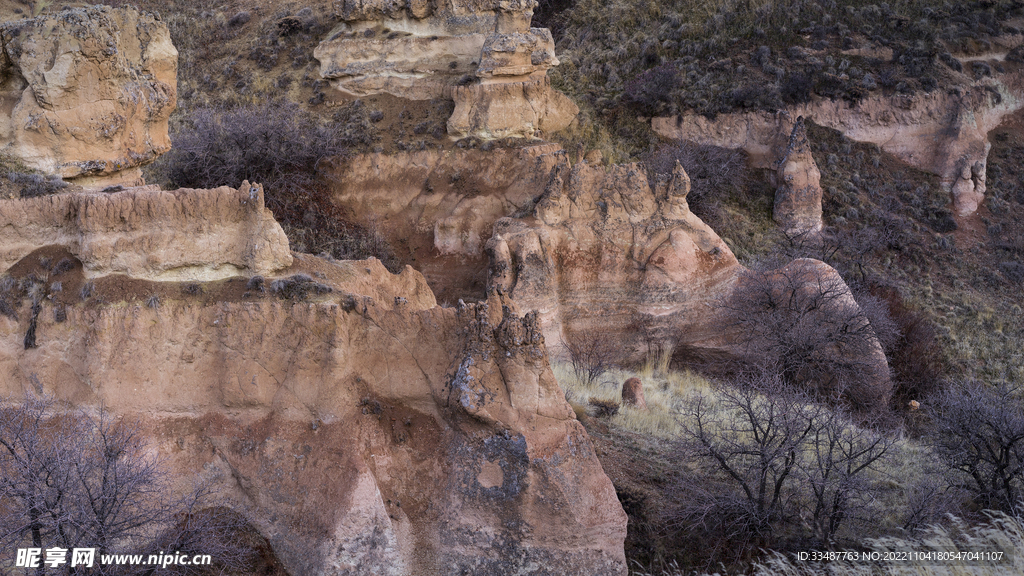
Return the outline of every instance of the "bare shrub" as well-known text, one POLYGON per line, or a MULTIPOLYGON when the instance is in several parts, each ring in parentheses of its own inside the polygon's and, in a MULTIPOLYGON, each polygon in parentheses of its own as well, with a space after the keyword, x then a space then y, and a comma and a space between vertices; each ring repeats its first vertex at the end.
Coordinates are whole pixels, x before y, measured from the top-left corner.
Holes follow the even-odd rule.
POLYGON ((325 165, 326 160, 344 160, 352 148, 369 145, 374 138, 368 111, 362 104, 350 104, 327 121, 292 104, 269 103, 231 109, 201 108, 191 114, 189 122, 172 135, 174 147, 159 163, 166 179, 174 186, 208 188, 224 185, 238 186, 245 180, 264 184, 266 203, 282 226, 295 250, 314 254, 327 253, 339 259, 358 259, 374 256, 395 273, 400 266, 390 247, 375 231, 351 221, 351 217, 331 202, 325 165))
POLYGON ((14 184, 23 186, 20 194, 22 198, 30 198, 53 194, 69 186, 57 175, 46 175, 35 173, 9 172, 7 178, 14 184))
POLYGON ((989 386, 974 382, 959 382, 932 397, 927 403, 935 428, 931 437, 935 451, 947 467, 949 484, 970 493, 979 509, 1001 510, 1010 514, 1020 514, 1024 488, 1024 404, 1017 389, 1004 384, 989 386))
POLYGON ((270 291, 279 298, 296 300, 305 298, 312 294, 323 294, 332 292, 332 287, 315 282, 310 276, 302 274, 297 274, 286 278, 280 279, 273 281, 270 285, 270 291))
POLYGON ((569 334, 561 339, 561 344, 568 358, 574 373, 582 385, 589 386, 614 365, 614 361, 618 356, 618 348, 613 340, 608 334, 597 331, 576 331, 569 334))
POLYGON ((703 145, 685 141, 679 141, 660 146, 644 159, 650 182, 655 182, 659 175, 670 175, 677 160, 682 166, 691 180, 691 190, 687 197, 691 210, 699 217, 713 225, 720 219, 719 210, 719 199, 729 196, 741 196, 747 193, 747 186, 750 180, 750 175, 745 152, 709 145, 703 145))
POLYGON ((752 373, 743 375, 734 386, 723 385, 712 394, 692 395, 679 417, 682 432, 677 444, 677 460, 695 465, 681 474, 676 486, 675 522, 704 546, 696 555, 702 556, 709 566, 715 562, 737 562, 748 558, 762 547, 784 548, 789 544, 811 540, 825 545, 844 535, 848 541, 863 536, 870 520, 869 507, 879 486, 869 475, 894 452, 896 437, 855 425, 847 413, 818 405, 808 393, 787 386, 777 373, 752 373))
POLYGON ((729 324, 747 362, 765 371, 777 371, 788 384, 801 386, 833 401, 846 401, 855 409, 870 411, 885 407, 889 399, 888 375, 881 368, 884 356, 871 322, 836 271, 805 261, 796 261, 788 266, 772 270, 751 270, 743 274, 734 293, 718 305, 732 317, 729 324))
POLYGON ((593 408, 595 417, 608 417, 613 416, 619 412, 620 404, 612 400, 599 399, 595 398, 590 398, 587 403, 593 408))
MULTIPOLYGON (((894 387, 891 405, 895 408, 905 407, 912 400, 919 401, 936 393, 945 382, 945 361, 942 355, 935 324, 923 313, 910 307, 896 289, 872 284, 867 289, 877 302, 887 308, 888 316, 895 328, 894 340, 890 343, 883 341, 894 375, 894 387)), ((878 323, 873 316, 871 320, 873 327, 878 323)), ((863 300, 858 294, 858 301, 863 300)), ((872 307, 865 309, 870 312, 872 307)))
MULTIPOLYGON (((102 409, 97 417, 61 410, 52 399, 27 398, 17 406, 4 401, 0 414, 0 542, 5 549, 29 546, 40 548, 58 547, 70 550, 76 547, 95 548, 99 554, 158 548, 163 544, 176 544, 175 550, 218 554, 214 559, 222 568, 237 569, 246 552, 229 545, 215 549, 205 547, 230 524, 213 512, 201 512, 213 496, 203 486, 174 498, 169 479, 160 462, 149 454, 139 426, 128 421, 115 419, 102 409), (155 541, 150 540, 155 532, 161 535, 155 541)), ((91 574, 115 573, 114 566, 97 566, 91 574)))
POLYGON ((678 445, 679 462, 694 462, 697 466, 696 477, 684 477, 680 489, 684 505, 678 510, 677 522, 696 528, 720 548, 712 551, 711 558, 721 558, 728 551, 735 556, 729 560, 734 561, 784 536, 780 530, 798 514, 793 499, 800 455, 806 440, 813 432, 822 409, 810 403, 807 395, 785 387, 777 374, 749 378, 742 386, 721 388, 715 396, 696 394, 685 408, 680 420, 682 432, 678 445))

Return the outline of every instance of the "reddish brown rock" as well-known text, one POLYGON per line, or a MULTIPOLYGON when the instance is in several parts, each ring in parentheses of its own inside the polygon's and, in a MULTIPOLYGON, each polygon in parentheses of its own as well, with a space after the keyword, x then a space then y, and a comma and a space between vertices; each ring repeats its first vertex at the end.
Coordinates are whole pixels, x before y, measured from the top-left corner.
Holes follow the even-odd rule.
POLYGON ((168 192, 146 189, 110 194, 73 194, 0 203, 0 228, 7 237, 8 260, 0 264, 0 397, 44 393, 86 409, 102 405, 113 414, 141 421, 152 448, 172 470, 174 483, 209 482, 225 505, 242 514, 266 538, 291 574, 385 574, 398 576, 525 573, 540 565, 557 574, 625 576, 626 517, 589 439, 553 376, 536 314, 521 315, 507 297, 450 309, 439 307, 423 276, 409 267, 392 275, 376 260, 335 262, 297 254, 277 262, 276 246, 261 249, 280 229, 262 206, 262 189, 246 187, 168 192), (250 275, 184 283, 159 281, 169 272, 156 264, 250 275))
POLYGON ((647 405, 644 396, 641 379, 634 377, 626 380, 623 384, 621 394, 623 404, 630 405, 638 409, 647 410, 647 405))

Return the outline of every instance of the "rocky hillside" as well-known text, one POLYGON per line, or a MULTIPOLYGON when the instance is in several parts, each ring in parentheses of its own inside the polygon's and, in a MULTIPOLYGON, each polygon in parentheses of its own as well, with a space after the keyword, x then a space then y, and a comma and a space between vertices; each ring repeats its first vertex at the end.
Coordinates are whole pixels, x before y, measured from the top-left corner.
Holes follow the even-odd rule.
MULTIPOLYGON (((660 436, 628 433, 610 423, 619 401, 573 404, 551 370, 552 359, 577 362, 581 346, 607 366, 697 370, 724 386, 758 370, 848 420, 929 438, 929 402, 956 380, 1014 386, 1023 380, 1024 329, 1017 289, 1024 280, 1024 65, 1021 2, 750 2, 384 1, 138 0, 139 12, 117 0, 100 5, 0 0, 0 378, 3 395, 53 394, 61 401, 138 420, 178 481, 198 476, 219 490, 223 506, 240 514, 291 574, 625 574, 628 560, 695 562, 700 534, 671 524, 680 478, 696 477, 694 451, 682 459, 660 436)), ((896 475, 890 497, 908 503, 924 488, 896 475)), ((782 544, 791 534, 737 541, 740 552, 782 544)), ((632 403, 624 415, 652 414, 632 403)))

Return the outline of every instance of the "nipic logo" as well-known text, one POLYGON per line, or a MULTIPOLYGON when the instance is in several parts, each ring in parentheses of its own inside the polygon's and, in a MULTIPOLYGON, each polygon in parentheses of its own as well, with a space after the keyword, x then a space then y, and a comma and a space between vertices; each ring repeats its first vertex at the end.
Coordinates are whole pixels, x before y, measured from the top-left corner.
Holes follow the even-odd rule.
MULTIPOLYGON (((37 548, 17 548, 15 567, 38 568, 41 563, 53 568, 67 564, 71 567, 93 567, 96 560, 96 548, 75 548, 71 550, 70 563, 68 557, 68 549, 54 547, 45 549, 37 548)), ((179 552, 171 553, 161 553, 145 556, 141 555, 101 554, 99 564, 104 565, 139 565, 158 566, 165 569, 169 566, 212 565, 212 559, 210 555, 190 555, 179 552)))

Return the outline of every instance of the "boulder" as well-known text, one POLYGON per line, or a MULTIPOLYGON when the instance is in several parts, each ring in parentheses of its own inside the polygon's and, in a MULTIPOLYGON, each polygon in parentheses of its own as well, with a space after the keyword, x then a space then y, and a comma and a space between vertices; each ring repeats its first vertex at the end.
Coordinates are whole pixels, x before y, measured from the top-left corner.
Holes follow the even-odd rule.
POLYGON ((623 384, 621 394, 623 404, 632 406, 638 409, 647 410, 647 405, 644 396, 641 379, 633 377, 626 380, 623 384))
POLYGON ((142 184, 140 168, 171 148, 167 121, 176 104, 177 52, 171 42, 167 26, 154 15, 128 8, 95 7, 71 8, 34 18, 0 24, 3 53, 0 62, 0 146, 30 167, 68 179, 87 187, 102 187, 114 184, 133 185, 142 184))

